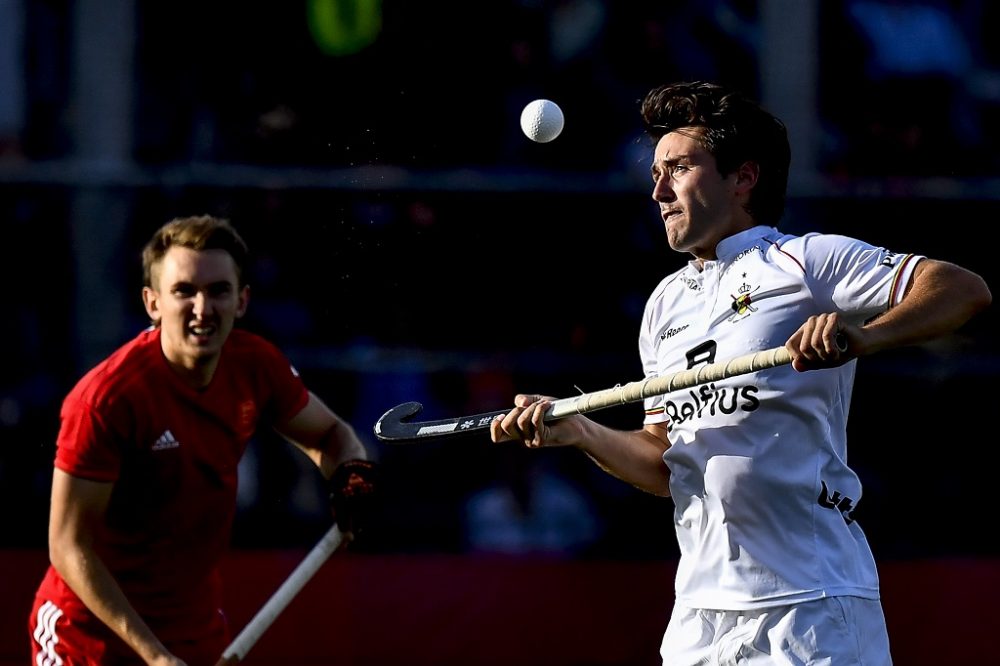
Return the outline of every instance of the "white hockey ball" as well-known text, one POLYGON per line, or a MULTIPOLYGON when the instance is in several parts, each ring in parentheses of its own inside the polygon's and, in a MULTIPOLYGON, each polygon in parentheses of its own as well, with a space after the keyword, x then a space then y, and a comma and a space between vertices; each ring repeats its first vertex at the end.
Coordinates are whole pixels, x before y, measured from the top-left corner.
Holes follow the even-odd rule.
POLYGON ((557 138, 563 129, 564 123, 564 116, 560 107, 555 103, 546 99, 536 99, 525 106, 521 114, 520 121, 522 130, 527 137, 533 141, 540 143, 547 143, 557 138))

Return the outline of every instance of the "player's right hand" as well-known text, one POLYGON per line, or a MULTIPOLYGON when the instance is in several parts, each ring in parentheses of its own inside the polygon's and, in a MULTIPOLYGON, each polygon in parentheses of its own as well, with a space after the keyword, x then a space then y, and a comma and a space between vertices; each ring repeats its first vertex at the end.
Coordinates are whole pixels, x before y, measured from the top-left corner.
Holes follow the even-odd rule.
POLYGON ((328 482, 331 510, 340 530, 356 536, 374 520, 374 516, 377 512, 379 496, 378 489, 379 467, 371 460, 353 459, 341 463, 336 469, 328 482))

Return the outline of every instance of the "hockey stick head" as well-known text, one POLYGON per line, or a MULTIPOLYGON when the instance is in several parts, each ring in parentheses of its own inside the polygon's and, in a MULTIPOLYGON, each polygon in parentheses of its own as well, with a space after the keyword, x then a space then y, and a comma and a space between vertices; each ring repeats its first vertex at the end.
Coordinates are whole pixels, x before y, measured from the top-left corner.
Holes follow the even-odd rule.
POLYGON ((419 402, 406 402, 387 411, 377 422, 374 428, 375 435, 381 440, 396 443, 401 443, 479 433, 489 430, 493 421, 506 415, 510 408, 484 413, 430 421, 419 422, 410 420, 423 408, 419 402))
POLYGON ((419 413, 423 408, 421 402, 411 401, 400 404, 388 410, 379 418, 374 427, 374 433, 381 440, 389 441, 396 440, 408 440, 413 438, 413 428, 403 422, 419 413))

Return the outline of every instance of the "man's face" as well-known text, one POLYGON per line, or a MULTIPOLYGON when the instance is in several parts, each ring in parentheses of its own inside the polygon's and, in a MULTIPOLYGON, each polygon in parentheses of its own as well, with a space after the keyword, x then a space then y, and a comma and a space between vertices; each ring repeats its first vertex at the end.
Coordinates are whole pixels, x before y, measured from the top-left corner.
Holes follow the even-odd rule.
POLYGON ((248 288, 240 288, 235 264, 231 256, 223 250, 194 250, 182 247, 171 247, 162 260, 151 272, 152 287, 143 288, 143 297, 149 317, 160 324, 163 353, 173 366, 189 370, 206 370, 211 373, 236 319, 244 314, 248 300, 248 288))
POLYGON ((652 196, 659 205, 669 244, 673 250, 690 253, 700 260, 715 260, 716 246, 720 240, 753 224, 742 207, 750 189, 741 186, 740 171, 724 177, 719 174, 715 158, 697 141, 689 136, 699 130, 690 129, 666 134, 657 142, 651 169, 654 185, 652 196))

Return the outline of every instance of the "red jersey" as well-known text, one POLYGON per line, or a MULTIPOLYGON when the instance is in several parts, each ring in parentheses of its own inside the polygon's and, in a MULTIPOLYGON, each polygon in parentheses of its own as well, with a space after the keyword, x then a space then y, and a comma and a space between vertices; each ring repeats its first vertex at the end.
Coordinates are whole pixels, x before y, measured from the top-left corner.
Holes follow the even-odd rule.
MULTIPOLYGON (((195 639, 218 621, 222 587, 217 566, 228 543, 236 507, 237 465, 260 421, 281 422, 294 416, 308 403, 308 392, 295 370, 276 347, 259 336, 240 329, 233 330, 224 347, 210 386, 199 391, 185 384, 170 368, 161 350, 159 329, 148 329, 116 351, 79 380, 63 402, 55 465, 72 476, 115 483, 97 550, 128 599, 161 640, 195 639)), ((55 604, 77 624, 103 628, 50 565, 37 594, 55 604)))

